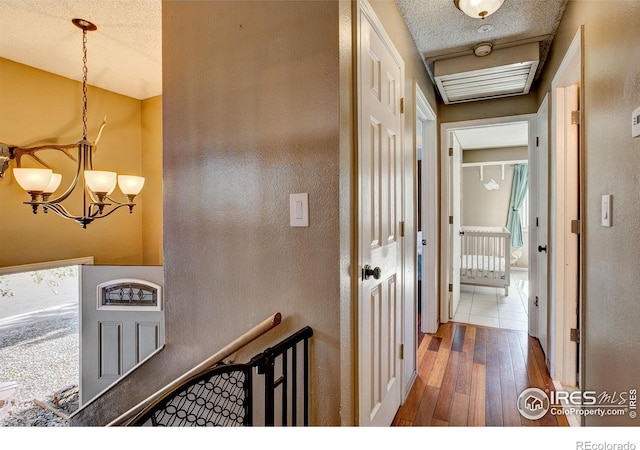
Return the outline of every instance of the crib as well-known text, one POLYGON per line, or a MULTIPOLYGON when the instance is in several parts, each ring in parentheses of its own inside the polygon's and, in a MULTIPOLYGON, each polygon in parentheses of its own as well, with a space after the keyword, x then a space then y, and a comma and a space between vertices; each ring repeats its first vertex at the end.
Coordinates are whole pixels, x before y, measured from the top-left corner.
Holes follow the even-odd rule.
POLYGON ((503 287, 507 297, 510 283, 510 233, 505 227, 474 227, 466 226, 461 228, 461 256, 460 283, 465 284, 496 287, 503 287))

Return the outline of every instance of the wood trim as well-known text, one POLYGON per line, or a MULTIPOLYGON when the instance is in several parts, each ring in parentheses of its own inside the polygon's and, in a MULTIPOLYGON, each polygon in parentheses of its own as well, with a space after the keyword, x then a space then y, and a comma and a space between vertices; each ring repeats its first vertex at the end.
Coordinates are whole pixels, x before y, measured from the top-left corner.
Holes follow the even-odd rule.
POLYGON ((94 257, 92 256, 62 260, 50 261, 5 267, 0 267, 0 275, 5 275, 26 272, 40 270, 52 269, 60 267, 79 265, 94 265, 94 257))

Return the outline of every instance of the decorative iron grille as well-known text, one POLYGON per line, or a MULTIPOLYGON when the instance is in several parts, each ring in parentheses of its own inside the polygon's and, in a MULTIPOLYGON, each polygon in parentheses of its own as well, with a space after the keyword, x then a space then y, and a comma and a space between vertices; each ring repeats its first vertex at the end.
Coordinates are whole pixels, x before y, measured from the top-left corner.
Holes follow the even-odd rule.
POLYGON ((178 392, 172 397, 163 402, 163 406, 158 408, 150 418, 152 426, 243 426, 247 414, 245 403, 247 381, 251 375, 244 370, 242 371, 224 372, 212 375, 207 379, 199 379, 178 392))
POLYGON ((255 356, 246 364, 217 365, 191 378, 167 393, 155 403, 149 406, 129 422, 128 426, 254 426, 257 422, 256 416, 260 416, 260 422, 267 426, 309 424, 309 341, 314 331, 307 326, 278 344, 255 356), (258 390, 264 399, 264 403, 256 401, 258 390), (302 349, 302 359, 298 356, 302 349))

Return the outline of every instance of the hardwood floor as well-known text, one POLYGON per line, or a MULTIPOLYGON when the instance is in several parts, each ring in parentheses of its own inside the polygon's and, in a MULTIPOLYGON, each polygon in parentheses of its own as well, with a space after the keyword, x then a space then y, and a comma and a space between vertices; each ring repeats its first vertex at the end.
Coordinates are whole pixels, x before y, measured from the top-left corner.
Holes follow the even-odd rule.
POLYGON ((418 352, 418 375, 406 402, 397 413, 392 426, 568 426, 566 418, 548 413, 541 419, 532 421, 521 416, 517 408, 517 396, 526 388, 535 387, 545 390, 554 390, 553 385, 545 365, 543 353, 537 340, 528 336, 526 332, 499 329, 450 322, 441 326, 436 334, 427 334, 422 338, 418 352))

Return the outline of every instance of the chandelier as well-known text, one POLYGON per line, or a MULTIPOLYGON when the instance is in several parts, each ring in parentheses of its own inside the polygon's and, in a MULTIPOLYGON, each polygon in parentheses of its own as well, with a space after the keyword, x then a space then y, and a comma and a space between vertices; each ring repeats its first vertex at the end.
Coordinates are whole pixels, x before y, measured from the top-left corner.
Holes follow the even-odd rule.
POLYGON ((64 218, 74 220, 84 228, 95 220, 106 217, 122 207, 128 207, 130 214, 135 206, 134 199, 141 190, 145 181, 143 177, 128 175, 119 175, 113 172, 94 170, 92 156, 105 123, 102 126, 94 143, 88 142, 87 136, 87 32, 98 29, 93 23, 83 19, 73 19, 72 23, 83 31, 82 117, 82 139, 75 144, 65 145, 46 145, 28 148, 0 144, 0 153, 3 158, 0 162, 2 173, 8 167, 8 159, 16 159, 17 164, 13 171, 16 181, 30 196, 30 201, 23 203, 31 206, 35 215, 41 206, 44 213, 51 211, 64 218), (53 172, 35 153, 41 150, 56 150, 61 151, 77 162, 75 175, 65 192, 56 197, 51 198, 62 182, 62 175, 53 172), (63 203, 79 185, 84 191, 82 203, 82 213, 78 215, 70 213, 63 203), (20 168, 21 157, 27 155, 47 168, 20 168), (127 200, 122 202, 114 200, 111 196, 117 184, 127 200), (73 157, 70 153, 73 149, 77 149, 77 158, 73 157))

